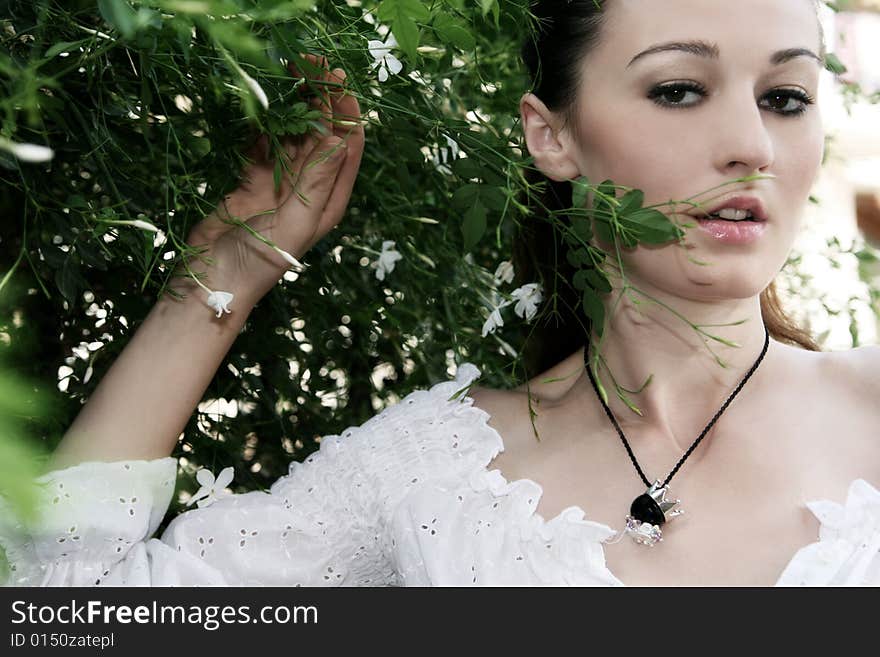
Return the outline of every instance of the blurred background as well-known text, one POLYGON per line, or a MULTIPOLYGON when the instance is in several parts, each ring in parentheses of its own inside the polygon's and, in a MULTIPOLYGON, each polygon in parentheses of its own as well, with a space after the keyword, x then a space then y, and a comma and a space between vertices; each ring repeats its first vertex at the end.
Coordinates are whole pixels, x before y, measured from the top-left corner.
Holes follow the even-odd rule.
POLYGON ((822 17, 828 51, 834 53, 847 70, 836 80, 832 72, 824 71, 820 92, 820 106, 826 128, 827 144, 826 161, 812 195, 817 202, 809 205, 802 233, 796 244, 793 257, 800 260, 799 272, 790 279, 791 290, 798 290, 798 302, 789 306, 793 313, 802 317, 824 348, 833 350, 878 343, 878 304, 877 291, 880 287, 880 267, 873 251, 880 247, 880 103, 876 102, 880 93, 880 0, 858 0, 841 4, 845 10, 837 12, 823 4, 822 17))

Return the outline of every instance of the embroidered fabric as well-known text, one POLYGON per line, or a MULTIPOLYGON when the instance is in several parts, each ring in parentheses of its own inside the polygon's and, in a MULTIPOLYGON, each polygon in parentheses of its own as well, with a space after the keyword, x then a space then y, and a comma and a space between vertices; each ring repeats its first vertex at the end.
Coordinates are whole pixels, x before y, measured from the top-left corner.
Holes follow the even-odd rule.
MULTIPOLYGON (((489 415, 462 393, 481 373, 472 363, 461 364, 454 379, 412 393, 360 425, 323 439, 319 450, 275 482, 269 490, 223 496, 208 506, 190 509, 175 517, 160 537, 153 537, 172 499, 178 464, 171 457, 149 461, 87 462, 39 477, 41 521, 33 523, 11 522, 0 497, 0 542, 10 564, 8 586, 507 586, 530 585, 623 586, 605 565, 603 541, 616 533, 604 524, 590 521, 579 506, 570 506, 548 521, 535 512, 543 489, 530 479, 509 482, 488 464, 504 448, 502 438, 488 423, 489 415)), ((776 585, 880 585, 880 492, 863 479, 854 480, 844 505, 822 500, 806 504, 821 522, 818 541, 797 551, 776 585)))

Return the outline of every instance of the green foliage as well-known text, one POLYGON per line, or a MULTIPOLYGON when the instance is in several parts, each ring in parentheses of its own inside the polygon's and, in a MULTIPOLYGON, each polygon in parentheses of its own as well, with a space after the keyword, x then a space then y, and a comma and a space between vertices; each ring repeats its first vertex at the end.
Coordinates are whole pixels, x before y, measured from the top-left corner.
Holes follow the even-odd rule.
MULTIPOLYGON (((40 347, 33 339, 21 313, 11 310, 28 306, 27 301, 21 299, 21 291, 8 284, 0 295, 0 529, 5 523, 34 519, 39 508, 33 481, 40 473, 40 464, 46 457, 41 434, 36 430, 35 420, 39 419, 44 423, 58 421, 53 404, 60 395, 53 381, 39 382, 22 377, 23 364, 34 359, 40 347)), ((5 556, 0 548, 0 582, 5 580, 5 556)))
POLYGON ((238 184, 246 148, 260 132, 277 137, 316 129, 318 113, 309 107, 285 64, 294 62, 307 78, 314 76, 300 53, 320 53, 349 74, 345 84, 367 119, 367 145, 345 221, 303 258, 310 267, 302 274, 289 274, 260 302, 211 383, 204 398, 234 401, 237 414, 194 413, 174 455, 181 457, 183 490, 194 491, 196 468, 235 465, 237 491, 265 488, 319 446, 316 439, 358 424, 408 391, 446 378, 451 362, 469 360, 487 365, 486 385, 504 386, 519 380, 518 365, 508 346, 519 341, 523 326, 512 322, 485 340, 479 335, 489 299, 508 292, 497 289, 489 272, 507 258, 514 229, 527 210, 515 200, 524 189, 521 157, 510 148, 518 138, 515 107, 528 82, 515 56, 524 35, 526 1, 483 2, 398 0, 351 2, 216 0, 149 0, 125 2, 9 2, 0 27, 0 135, 6 143, 47 145, 55 154, 49 162, 26 162, 0 148, 0 204, 7 219, 0 228, 0 289, 14 284, 25 292, 11 308, 38 346, 35 357, 15 363, 14 371, 54 390, 60 366, 72 369, 52 400, 58 416, 31 418, 33 434, 50 451, 170 280, 177 263, 195 253, 185 242, 190 229, 238 184), (400 46, 389 53, 403 62, 403 70, 380 84, 368 41, 386 41, 390 27, 400 46), (384 240, 392 240, 403 257, 384 281, 378 281, 374 265, 384 240), (162 232, 142 231, 135 222, 149 222, 162 232), (266 94, 265 109, 249 78, 266 94))

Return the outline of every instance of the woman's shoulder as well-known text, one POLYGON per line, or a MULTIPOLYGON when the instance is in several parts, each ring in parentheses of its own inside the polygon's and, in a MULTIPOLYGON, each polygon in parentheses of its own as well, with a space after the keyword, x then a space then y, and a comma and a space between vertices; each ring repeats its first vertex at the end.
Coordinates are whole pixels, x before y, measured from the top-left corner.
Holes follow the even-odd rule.
POLYGON ((872 481, 880 481, 880 438, 876 429, 880 416, 880 404, 876 403, 880 395, 880 346, 866 345, 850 349, 816 352, 789 347, 793 357, 788 379, 796 385, 805 404, 816 411, 811 414, 822 426, 832 428, 815 432, 822 448, 827 451, 833 444, 833 456, 848 466, 847 472, 856 472, 872 481))
POLYGON ((870 394, 876 401, 876 397, 880 391, 880 345, 863 345, 852 349, 829 352, 825 352, 829 367, 835 369, 839 375, 843 375, 845 379, 865 393, 870 394))
POLYGON ((541 410, 548 410, 562 400, 583 373, 583 350, 579 349, 546 371, 511 389, 503 389, 474 386, 469 393, 474 405, 488 414, 488 423, 501 437, 504 444, 504 451, 493 464, 503 469, 502 464, 513 468, 512 459, 528 460, 530 452, 537 446, 536 431, 540 434, 541 426, 541 410))
POLYGON ((801 361, 804 375, 812 377, 815 384, 824 387, 827 394, 837 396, 843 395, 855 401, 868 400, 875 402, 880 394, 880 345, 863 345, 856 348, 830 351, 812 352, 790 346, 784 346, 792 356, 792 362, 796 359, 801 361))

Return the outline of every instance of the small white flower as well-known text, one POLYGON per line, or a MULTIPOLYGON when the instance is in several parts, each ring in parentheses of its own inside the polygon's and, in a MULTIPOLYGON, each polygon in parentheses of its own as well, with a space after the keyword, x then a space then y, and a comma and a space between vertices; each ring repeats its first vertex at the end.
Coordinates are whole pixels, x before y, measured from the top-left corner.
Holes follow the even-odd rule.
POLYGON ((197 505, 200 509, 206 507, 215 502, 221 497, 229 495, 224 489, 232 482, 234 475, 234 468, 230 466, 223 469, 216 478, 211 471, 205 468, 200 469, 196 474, 196 478, 201 487, 187 502, 185 506, 189 506, 194 502, 198 501, 197 505))
POLYGON ((148 222, 141 220, 132 220, 124 223, 138 228, 156 233, 160 232, 158 228, 152 224, 148 222))
POLYGON ((268 99, 266 94, 259 84, 255 80, 242 70, 238 69, 249 89, 257 98, 264 109, 268 109, 269 105, 268 99))
POLYGON ((500 283, 512 283, 514 276, 514 268, 511 261, 503 261, 498 266, 494 274, 495 284, 496 286, 500 283))
POLYGON ((0 148, 9 152, 18 159, 24 162, 37 163, 49 161, 54 158, 54 151, 50 148, 36 144, 26 143, 17 143, 0 137, 0 148))
POLYGON ((395 57, 391 53, 391 49, 398 45, 392 32, 389 34, 384 44, 378 40, 369 40, 368 45, 369 51, 375 60, 370 66, 370 70, 379 68, 378 78, 380 82, 385 82, 389 78, 389 69, 392 74, 398 74, 402 69, 402 63, 395 57))
POLYGON ((541 287, 539 283, 531 283, 522 286, 513 291, 511 295, 516 302, 514 309, 515 313, 519 316, 525 318, 527 322, 532 320, 537 311, 538 306, 541 302, 543 298, 541 287))
POLYGON ((376 276, 378 280, 383 281, 388 273, 389 274, 395 269, 395 263, 403 257, 399 252, 393 249, 395 245, 395 241, 385 240, 382 245, 382 249, 378 259, 373 264, 376 268, 376 276))
POLYGON ((486 337, 490 333, 494 333, 497 328, 503 326, 504 322, 500 312, 506 303, 493 309, 483 326, 482 331, 482 337, 486 337))
POLYGON ((266 94, 257 81, 250 76, 233 60, 229 57, 226 57, 236 71, 242 78, 248 88, 256 97, 264 109, 268 109, 269 104, 268 99, 266 94))
POLYGON ((299 271, 305 270, 305 265, 299 261, 291 254, 283 250, 276 246, 277 247, 273 247, 284 259, 299 271))
POLYGON ((221 291, 211 291, 208 296, 207 302, 217 313, 218 318, 222 316, 223 312, 230 313, 232 311, 228 308, 228 304, 233 300, 234 296, 232 293, 221 291))

